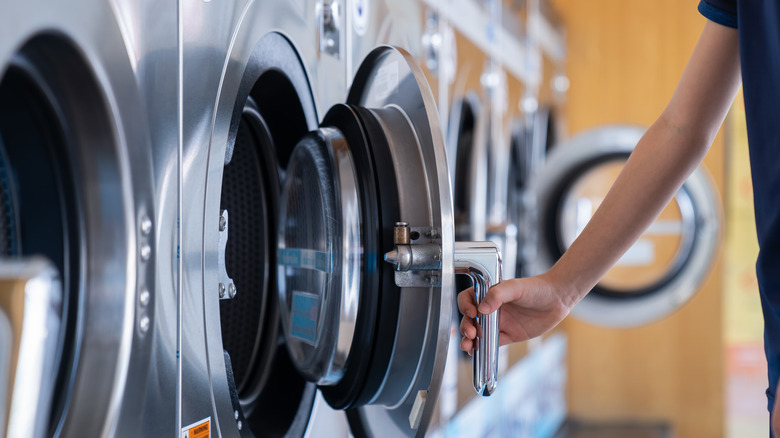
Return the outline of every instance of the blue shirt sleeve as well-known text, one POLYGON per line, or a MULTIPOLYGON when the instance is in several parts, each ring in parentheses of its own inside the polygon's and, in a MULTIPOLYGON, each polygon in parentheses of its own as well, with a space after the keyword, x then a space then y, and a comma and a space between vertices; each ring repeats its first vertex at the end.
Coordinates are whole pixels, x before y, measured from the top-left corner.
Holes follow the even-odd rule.
POLYGON ((706 18, 716 23, 733 28, 738 28, 737 13, 737 9, 736 0, 701 0, 698 6, 698 11, 706 18))

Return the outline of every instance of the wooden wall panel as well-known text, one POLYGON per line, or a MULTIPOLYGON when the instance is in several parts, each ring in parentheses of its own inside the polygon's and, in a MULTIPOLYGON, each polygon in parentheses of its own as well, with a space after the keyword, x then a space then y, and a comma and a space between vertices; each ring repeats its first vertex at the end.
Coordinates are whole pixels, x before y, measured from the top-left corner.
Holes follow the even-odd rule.
MULTIPOLYGON (((620 330, 599 328, 569 318, 563 325, 569 336, 569 399, 571 415, 582 419, 603 420, 662 420, 672 424, 678 437, 719 437, 723 435, 724 380, 721 308, 721 265, 719 261, 701 291, 677 313, 657 323, 634 329, 620 330)), ((662 111, 672 94, 705 22, 696 9, 698 0, 658 0, 647 2, 619 0, 553 0, 567 28, 568 60, 567 71, 571 84, 567 102, 568 133, 574 134, 588 128, 610 123, 627 123, 649 126, 662 111)), ((723 136, 719 134, 705 162, 721 190, 724 178, 724 155, 723 136)))

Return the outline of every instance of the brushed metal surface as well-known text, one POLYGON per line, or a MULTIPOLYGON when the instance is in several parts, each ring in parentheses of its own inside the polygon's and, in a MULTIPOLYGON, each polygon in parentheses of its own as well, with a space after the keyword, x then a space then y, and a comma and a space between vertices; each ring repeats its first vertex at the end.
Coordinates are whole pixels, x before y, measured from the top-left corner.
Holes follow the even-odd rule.
MULTIPOLYGON (((149 367, 148 352, 153 332, 137 331, 140 315, 136 306, 143 290, 152 296, 155 291, 155 254, 153 237, 141 231, 142 218, 155 218, 151 165, 150 133, 136 74, 141 62, 140 49, 129 49, 126 30, 119 23, 124 21, 108 2, 85 0, 66 3, 36 0, 27 2, 4 2, 0 7, 0 82, 13 64, 21 67, 43 91, 42 98, 54 107, 57 120, 65 129, 67 140, 64 153, 74 184, 78 237, 67 244, 73 248, 78 269, 68 300, 72 308, 73 348, 58 365, 69 370, 63 385, 54 392, 65 401, 64 408, 53 421, 54 430, 62 436, 103 436, 115 434, 124 414, 132 410, 134 420, 123 433, 134 435, 142 434, 138 414, 142 408, 149 367)), ((49 414, 41 411, 41 422, 49 414)))
MULTIPOLYGON (((329 105, 344 97, 345 84, 333 78, 344 78, 343 61, 331 56, 320 56, 317 47, 316 4, 312 0, 263 2, 243 1, 183 2, 180 9, 182 117, 181 183, 183 188, 181 201, 182 265, 179 337, 181 357, 179 372, 179 428, 210 417, 212 430, 222 436, 238 436, 239 432, 227 380, 221 335, 217 290, 217 246, 221 186, 226 147, 235 135, 234 114, 243 110, 243 102, 253 85, 244 80, 260 62, 273 61, 252 59, 262 39, 272 32, 279 32, 291 43, 305 69, 303 81, 314 85, 323 83, 318 94, 301 95, 301 99, 314 99, 311 107, 329 105)), ((309 131, 315 129, 318 121, 315 112, 304 114, 309 131)), ((305 427, 308 417, 294 420, 305 427)))

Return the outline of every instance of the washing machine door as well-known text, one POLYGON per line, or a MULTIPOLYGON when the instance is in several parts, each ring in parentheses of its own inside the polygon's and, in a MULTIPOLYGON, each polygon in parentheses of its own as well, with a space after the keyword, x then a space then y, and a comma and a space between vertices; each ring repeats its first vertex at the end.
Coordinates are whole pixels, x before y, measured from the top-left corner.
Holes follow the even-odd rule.
POLYGON ((383 46, 372 52, 362 63, 345 105, 332 106, 318 129, 302 138, 290 157, 280 201, 278 237, 278 281, 281 318, 290 357, 297 370, 308 380, 316 383, 331 407, 347 410, 354 434, 373 436, 400 436, 423 435, 432 417, 446 355, 453 295, 453 230, 451 201, 444 143, 433 99, 422 73, 407 52, 383 46), (410 241, 439 245, 439 270, 411 276, 399 288, 393 265, 383 262, 383 255, 394 248, 396 223, 406 222, 410 241))
MULTIPOLYGON (((704 167, 699 167, 686 181, 660 215, 594 288, 572 311, 573 315, 599 326, 627 327, 650 323, 668 315, 682 306, 695 294, 714 262, 718 246, 721 208, 716 188, 704 167)), ((533 182, 533 190, 538 200, 539 238, 538 255, 529 265, 530 273, 537 274, 549 269, 583 229, 615 180, 644 131, 640 128, 624 126, 608 126, 589 131, 553 148, 545 167, 533 182)))

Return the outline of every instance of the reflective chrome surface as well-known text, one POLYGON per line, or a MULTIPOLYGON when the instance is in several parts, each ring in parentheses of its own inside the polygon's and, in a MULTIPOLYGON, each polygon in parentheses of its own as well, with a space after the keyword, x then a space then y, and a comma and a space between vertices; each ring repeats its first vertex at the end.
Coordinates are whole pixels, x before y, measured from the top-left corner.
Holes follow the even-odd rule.
POLYGON ((288 350, 296 367, 307 379, 321 385, 331 385, 340 381, 352 345, 360 298, 361 261, 362 257, 361 216, 354 162, 343 135, 335 128, 322 128, 303 138, 296 147, 289 162, 280 203, 278 276, 279 302, 288 350))
POLYGON ((51 400, 55 390, 54 379, 58 339, 60 335, 62 303, 62 288, 55 268, 43 259, 19 260, 0 260, 0 389, 0 430, 8 437, 20 436, 43 437, 47 435, 48 424, 43 420, 50 411, 51 400))
MULTIPOLYGON (((719 247, 721 208, 716 189, 705 168, 700 166, 685 182, 676 197, 682 220, 670 231, 681 234, 680 260, 670 264, 668 273, 663 280, 641 291, 626 290, 624 295, 614 296, 599 290, 599 286, 586 296, 572 311, 575 316, 594 324, 612 327, 630 327, 649 323, 665 317, 682 306, 695 294, 711 268, 719 247)), ((560 191, 566 188, 571 179, 582 173, 584 165, 593 166, 610 159, 626 159, 645 130, 636 127, 616 125, 603 127, 584 132, 565 143, 554 147, 544 168, 532 182, 532 188, 538 200, 537 209, 534 213, 539 215, 538 233, 541 239, 538 256, 527 266, 531 274, 543 272, 550 268, 566 245, 559 237, 575 235, 577 230, 563 230, 558 227, 573 224, 569 221, 561 222, 550 214, 556 215, 566 194, 560 191)))
MULTIPOLYGON (((492 242, 455 242, 454 264, 455 273, 468 275, 472 281, 477 303, 482 302, 489 288, 502 280, 502 262, 501 255, 496 244, 492 242)), ((497 386, 498 373, 499 337, 499 310, 487 315, 477 315, 478 332, 475 341, 475 351, 472 357, 473 375, 473 387, 479 395, 488 396, 494 392, 497 386)))
MULTIPOLYGON (((213 433, 223 436, 238 436, 240 420, 245 431, 253 413, 283 419, 289 429, 278 433, 304 434, 316 388, 311 384, 298 386, 268 374, 260 376, 240 394, 239 405, 235 407, 227 375, 218 292, 218 225, 226 150, 234 141, 250 93, 259 98, 258 105, 275 105, 282 108, 293 99, 300 99, 303 109, 299 116, 288 118, 275 127, 285 126, 289 134, 302 125, 306 132, 317 128, 316 106, 327 106, 343 98, 347 84, 333 78, 344 78, 344 60, 319 52, 316 4, 314 0, 265 2, 251 1, 184 2, 180 4, 182 117, 181 166, 181 280, 179 334, 180 365, 178 378, 179 428, 210 417, 213 433), (263 399, 262 388, 279 384, 277 401, 263 399), (295 404, 286 417, 272 413, 282 405, 295 404), (273 93, 289 90, 295 94, 277 98, 273 93), (294 392, 302 398, 298 402, 289 399, 294 392), (260 76, 271 69, 282 74, 260 76)), ((277 352, 278 333, 273 323, 279 314, 265 311, 268 324, 261 329, 269 344, 260 357, 277 352)), ((283 143, 279 148, 291 148, 299 138, 289 139, 279 130, 283 143)), ((242 290, 239 283, 236 302, 254 291, 242 290)), ((234 220, 230 238, 237 235, 234 220)), ((290 115, 280 109, 275 114, 290 115)), ((231 210, 231 219, 239 213, 231 210)), ((291 373, 292 363, 285 367, 291 373)))
POLYGON ((423 14, 420 2, 416 0, 341 0, 346 2, 347 33, 347 44, 346 59, 348 79, 347 83, 351 85, 355 75, 363 60, 376 47, 382 45, 389 45, 401 47, 410 52, 415 59, 419 59, 422 49, 423 14))
POLYGON ((431 227, 440 231, 442 261, 441 287, 423 288, 402 288, 398 328, 393 347, 394 352, 385 381, 370 406, 359 408, 351 420, 361 422, 364 433, 376 436, 423 436, 431 419, 440 387, 448 343, 450 319, 454 300, 453 267, 454 236, 450 189, 445 147, 434 100, 422 73, 408 52, 384 47, 374 51, 367 57, 357 75, 347 102, 370 108, 379 115, 388 138, 398 185, 401 220, 416 226, 431 227), (417 431, 409 426, 417 424, 414 403, 425 398, 417 431), (418 398, 419 391, 425 391, 428 397, 418 398))

